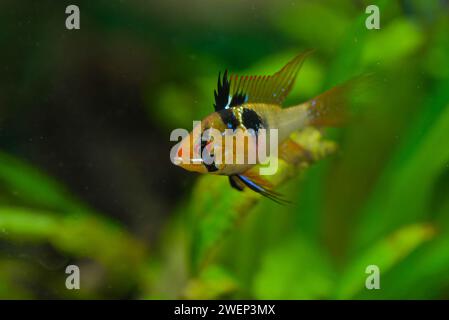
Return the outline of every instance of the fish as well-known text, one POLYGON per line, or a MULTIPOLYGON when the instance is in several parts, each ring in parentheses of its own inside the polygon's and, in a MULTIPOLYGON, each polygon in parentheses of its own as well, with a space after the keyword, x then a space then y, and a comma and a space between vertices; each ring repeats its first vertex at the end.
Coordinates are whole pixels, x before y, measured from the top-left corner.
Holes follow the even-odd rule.
MULTIPOLYGON (((272 184, 253 169, 259 162, 251 162, 237 163, 235 160, 239 152, 248 153, 250 143, 255 143, 256 148, 260 148, 260 132, 265 132, 265 138, 269 138, 271 131, 275 129, 277 134, 278 157, 288 162, 302 156, 307 158, 307 153, 304 148, 289 138, 292 133, 308 126, 323 127, 331 127, 340 126, 347 117, 347 108, 349 92, 353 89, 353 81, 336 86, 304 102, 288 107, 283 107, 283 103, 294 86, 296 78, 304 62, 314 50, 308 50, 297 55, 282 68, 272 75, 246 75, 228 74, 227 70, 218 74, 217 87, 214 92, 214 111, 206 117, 186 136, 180 141, 175 157, 179 160, 188 152, 189 156, 196 153, 200 157, 188 158, 190 161, 178 161, 177 165, 189 171, 205 174, 223 175, 229 177, 230 186, 235 189, 241 191, 247 188, 278 203, 289 203, 280 194, 273 190, 272 184), (226 131, 250 133, 243 149, 236 150, 235 143, 229 151, 222 141, 215 143, 215 138, 205 135, 206 130, 213 130, 224 136, 226 131), (231 163, 214 160, 213 153, 220 149, 222 159, 231 151, 231 163), (211 155, 212 161, 206 161, 205 155, 211 155), (298 156, 292 158, 293 153, 298 156)), ((248 155, 244 154, 244 159, 248 160, 248 155)))

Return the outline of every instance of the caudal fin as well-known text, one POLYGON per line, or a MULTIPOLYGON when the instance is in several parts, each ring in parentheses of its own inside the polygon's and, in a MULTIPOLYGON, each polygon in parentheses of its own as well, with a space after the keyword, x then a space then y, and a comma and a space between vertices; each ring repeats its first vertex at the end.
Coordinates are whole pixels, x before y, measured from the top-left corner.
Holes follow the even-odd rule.
POLYGON ((364 75, 350 80, 340 85, 338 85, 321 94, 306 102, 308 110, 308 124, 316 126, 325 126, 332 127, 341 125, 347 120, 349 112, 349 107, 363 91, 369 89, 368 83, 371 83, 373 79, 373 75, 364 75))

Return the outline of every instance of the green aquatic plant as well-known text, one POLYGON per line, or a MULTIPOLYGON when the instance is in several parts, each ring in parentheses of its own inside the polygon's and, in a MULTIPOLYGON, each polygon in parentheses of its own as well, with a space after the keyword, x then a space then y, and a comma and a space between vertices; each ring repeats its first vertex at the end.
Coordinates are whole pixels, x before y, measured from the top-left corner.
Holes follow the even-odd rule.
MULTIPOLYGON (((99 264, 104 271, 108 280, 124 288, 129 287, 142 280, 142 275, 147 257, 147 250, 142 242, 129 233, 116 222, 102 216, 75 198, 60 184, 26 163, 4 153, 0 153, 0 187, 3 192, 0 201, 0 239, 6 240, 19 245, 50 245, 63 256, 79 259, 91 259, 99 264)), ((14 259, 10 263, 25 266, 14 259)), ((7 296, 8 290, 4 292, 0 291, 0 295, 7 296)), ((61 285, 64 284, 62 272, 60 276, 61 285)), ((95 293, 85 292, 86 297, 95 293)), ((62 258, 67 262, 69 258, 62 258)), ((44 262, 46 257, 41 257, 44 262)), ((8 277, 6 272, 3 276, 8 277)))

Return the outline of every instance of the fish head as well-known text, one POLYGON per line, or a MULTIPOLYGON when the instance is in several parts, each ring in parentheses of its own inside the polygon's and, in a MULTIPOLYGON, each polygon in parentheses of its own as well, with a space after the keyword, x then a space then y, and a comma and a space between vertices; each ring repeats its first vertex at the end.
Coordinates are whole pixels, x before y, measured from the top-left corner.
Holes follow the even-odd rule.
POLYGON ((208 157, 212 156, 213 158, 214 148, 222 147, 214 142, 213 134, 214 136, 221 135, 225 128, 222 123, 221 119, 217 112, 214 112, 198 123, 188 135, 183 138, 179 145, 175 155, 177 160, 175 164, 188 171, 203 173, 212 173, 219 174, 221 167, 214 164, 213 160, 208 157))

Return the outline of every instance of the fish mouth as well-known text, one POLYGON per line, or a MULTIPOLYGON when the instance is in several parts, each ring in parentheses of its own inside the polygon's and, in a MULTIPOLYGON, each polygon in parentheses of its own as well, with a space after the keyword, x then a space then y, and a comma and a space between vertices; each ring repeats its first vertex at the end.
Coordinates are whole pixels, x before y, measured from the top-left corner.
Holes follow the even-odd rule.
POLYGON ((181 143, 173 158, 172 159, 172 163, 188 171, 202 173, 207 172, 204 165, 203 159, 200 157, 195 157, 193 150, 188 143, 181 143))
POLYGON ((178 152, 177 154, 172 160, 173 164, 182 168, 188 171, 203 173, 205 172, 205 168, 204 166, 203 159, 199 158, 198 159, 186 157, 186 158, 182 157, 178 152))

